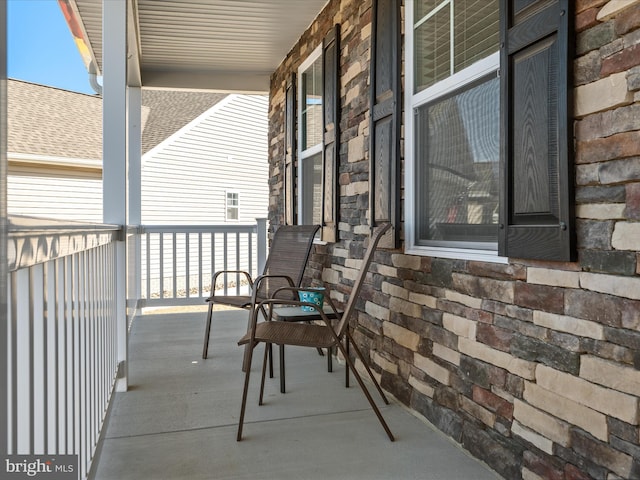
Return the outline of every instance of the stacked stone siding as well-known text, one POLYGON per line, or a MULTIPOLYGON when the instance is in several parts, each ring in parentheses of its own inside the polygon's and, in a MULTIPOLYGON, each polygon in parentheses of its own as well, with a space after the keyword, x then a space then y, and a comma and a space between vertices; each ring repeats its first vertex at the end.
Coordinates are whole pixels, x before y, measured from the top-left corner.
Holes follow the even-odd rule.
MULTIPOLYGON (((508 479, 640 479, 640 39, 640 0, 575 0, 576 57, 574 62, 576 219, 579 260, 574 263, 545 262, 510 259, 508 265, 407 255, 401 250, 378 250, 367 285, 359 299, 355 335, 386 390, 508 479)), ((346 300, 361 259, 368 228, 369 54, 371 31, 371 1, 332 0, 272 76, 270 116, 271 225, 283 222, 282 180, 284 84, 334 23, 341 23, 341 142, 339 168, 340 200, 340 241, 317 247, 310 261, 310 282, 327 284, 338 302, 346 300)))

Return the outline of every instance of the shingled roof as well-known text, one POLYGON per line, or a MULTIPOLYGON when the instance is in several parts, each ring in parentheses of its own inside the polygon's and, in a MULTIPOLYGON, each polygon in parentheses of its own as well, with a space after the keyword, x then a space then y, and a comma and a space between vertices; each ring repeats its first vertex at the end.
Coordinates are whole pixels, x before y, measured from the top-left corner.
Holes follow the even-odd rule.
MULTIPOLYGON (((9 78, 7 87, 8 101, 8 152, 22 154, 77 159, 98 160, 102 159, 102 98, 97 95, 89 95, 9 78)), ((142 90, 143 114, 142 153, 144 154, 226 97, 226 94, 205 92, 142 90)))
POLYGON ((80 159, 100 160, 102 156, 102 98, 96 95, 89 95, 17 80, 9 79, 7 84, 8 130, 8 152, 33 155, 80 159))
POLYGON ((142 102, 143 106, 149 107, 149 112, 143 132, 142 139, 142 153, 144 154, 223 99, 227 94, 207 92, 148 90, 142 90, 142 102))

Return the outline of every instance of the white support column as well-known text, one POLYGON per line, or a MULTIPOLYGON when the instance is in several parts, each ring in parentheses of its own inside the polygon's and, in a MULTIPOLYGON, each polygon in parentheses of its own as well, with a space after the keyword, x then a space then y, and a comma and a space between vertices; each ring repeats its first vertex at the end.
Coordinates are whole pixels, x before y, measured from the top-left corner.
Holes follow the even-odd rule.
MULTIPOLYGON (((7 313, 8 309, 8 293, 7 236, 8 232, 6 187, 7 183, 7 84, 6 76, 7 72, 7 46, 6 37, 7 33, 6 22, 6 2, 0 2, 0 53, 0 344, 4 346, 8 345, 7 313)), ((0 355, 0 391, 9 392, 8 361, 5 347, 4 355, 0 355)), ((0 414, 2 418, 0 422, 0 432, 7 432, 8 417, 7 412, 8 404, 7 395, 0 395, 0 414)), ((6 454, 8 450, 7 434, 2 434, 0 438, 0 455, 6 454)))
MULTIPOLYGON (((128 180, 129 204, 128 208, 129 226, 141 226, 141 155, 142 149, 141 140, 142 130, 141 123, 142 91, 141 87, 129 86, 128 91, 128 180)), ((127 237, 128 261, 127 269, 128 273, 128 288, 127 297, 136 309, 141 296, 141 238, 140 233, 127 237)), ((133 315, 137 312, 129 310, 133 315)))
MULTIPOLYGON (((103 12, 103 219, 105 223, 123 225, 126 229, 127 221, 127 101, 127 13, 126 2, 120 1, 102 0, 103 12)), ((120 392, 127 389, 127 369, 128 343, 126 305, 126 256, 125 239, 123 238, 117 243, 116 288, 116 300, 118 339, 118 360, 120 367, 118 383, 115 388, 120 392)))

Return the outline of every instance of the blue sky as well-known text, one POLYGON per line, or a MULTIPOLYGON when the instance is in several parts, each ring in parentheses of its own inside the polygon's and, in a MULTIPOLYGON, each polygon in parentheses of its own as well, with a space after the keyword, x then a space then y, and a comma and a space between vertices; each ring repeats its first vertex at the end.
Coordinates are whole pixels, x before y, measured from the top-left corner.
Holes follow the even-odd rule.
POLYGON ((8 50, 8 77, 78 92, 94 94, 88 80, 87 72, 59 6, 57 0, 7 0, 8 30, 7 46, 8 50))

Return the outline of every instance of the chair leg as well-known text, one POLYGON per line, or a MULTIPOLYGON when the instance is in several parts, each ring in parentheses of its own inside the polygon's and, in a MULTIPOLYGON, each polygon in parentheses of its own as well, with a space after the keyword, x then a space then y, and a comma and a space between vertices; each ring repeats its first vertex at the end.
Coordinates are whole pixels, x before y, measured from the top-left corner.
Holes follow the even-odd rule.
MULTIPOLYGON (((243 355, 242 371, 247 372, 250 367, 250 360, 251 356, 249 350, 251 349, 249 344, 248 342, 245 346, 244 357, 243 355)), ((247 332, 248 332, 251 326, 251 321, 253 313, 253 309, 249 309, 249 313, 247 325, 247 332)))
POLYGON ((210 301, 209 304, 206 323, 204 341, 203 351, 202 358, 207 360, 208 354, 208 349, 210 333, 212 318, 213 305, 213 301, 210 301))
MULTIPOLYGON (((350 384, 349 375, 349 368, 345 368, 345 388, 349 388, 350 384)), ((346 346, 345 350, 347 355, 351 354, 350 353, 350 343, 351 343, 349 338, 347 334, 345 337, 346 342, 346 346)))
MULTIPOLYGON (((386 433, 391 441, 394 441, 395 439, 379 409, 373 400, 367 388, 351 360, 348 356, 345 348, 341 342, 337 342, 337 346, 345 357, 345 360, 348 366, 351 370, 359 385, 373 410, 386 433)), ((364 363, 363 358, 359 359, 364 363)))
MULTIPOLYGON (((249 348, 249 344, 245 345, 245 350, 242 367, 242 371, 246 371, 248 367, 249 363, 249 354, 248 350, 249 348)), ((251 326, 251 320, 252 316, 254 313, 253 307, 252 306, 249 310, 249 315, 247 325, 247 332, 248 332, 251 326)), ((266 313, 262 307, 261 312, 262 314, 265 319, 267 318, 266 313)))
POLYGON ((260 388, 259 401, 258 403, 260 406, 263 405, 263 399, 265 380, 266 373, 267 357, 271 357, 270 352, 271 348, 271 344, 265 344, 265 350, 263 362, 262 366, 261 379, 261 384, 260 388))
POLYGON ((269 352, 269 374, 270 378, 273 378, 274 376, 273 359, 273 349, 272 344, 268 344, 269 352))
POLYGON ((370 368, 364 359, 363 355, 359 349, 356 344, 351 338, 348 332, 346 334, 347 341, 347 345, 352 344, 356 354, 360 360, 366 370, 374 385, 379 393, 385 404, 390 404, 379 384, 375 378, 370 368))
POLYGON ((256 345, 248 344, 247 367, 245 371, 245 378, 243 392, 242 397, 241 410, 239 420, 237 436, 237 441, 241 441, 246 405, 249 383, 251 367, 252 358, 253 354, 253 349, 256 345))
POLYGON ((285 381, 285 358, 284 345, 279 345, 280 365, 280 389, 281 393, 285 393, 286 392, 285 381))

